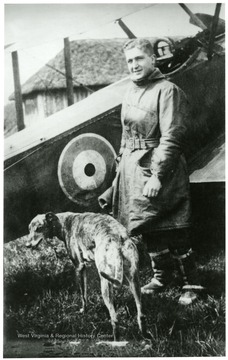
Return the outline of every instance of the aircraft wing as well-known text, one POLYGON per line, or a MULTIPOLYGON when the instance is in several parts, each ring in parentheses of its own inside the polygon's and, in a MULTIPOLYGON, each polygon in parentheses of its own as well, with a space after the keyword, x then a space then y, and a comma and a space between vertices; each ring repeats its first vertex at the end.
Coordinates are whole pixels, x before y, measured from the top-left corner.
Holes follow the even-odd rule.
POLYGON ((191 161, 189 165, 190 175, 190 182, 193 183, 221 182, 225 182, 225 136, 221 135, 207 146, 200 151, 191 161))

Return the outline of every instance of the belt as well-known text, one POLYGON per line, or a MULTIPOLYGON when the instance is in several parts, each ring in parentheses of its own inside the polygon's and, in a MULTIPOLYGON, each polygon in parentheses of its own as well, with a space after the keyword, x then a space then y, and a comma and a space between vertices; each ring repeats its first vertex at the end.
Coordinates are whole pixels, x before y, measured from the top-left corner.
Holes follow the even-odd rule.
POLYGON ((159 139, 153 138, 155 139, 141 139, 133 137, 134 138, 130 138, 126 139, 125 146, 126 144, 126 148, 133 150, 144 150, 148 149, 155 148, 159 145, 159 139))

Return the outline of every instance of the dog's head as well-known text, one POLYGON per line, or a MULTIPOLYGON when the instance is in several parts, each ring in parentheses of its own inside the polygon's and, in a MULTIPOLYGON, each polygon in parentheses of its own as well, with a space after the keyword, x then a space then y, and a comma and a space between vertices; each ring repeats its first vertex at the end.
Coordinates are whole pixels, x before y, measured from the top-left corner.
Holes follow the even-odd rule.
POLYGON ((31 247, 33 248, 37 247, 40 242, 48 238, 53 238, 54 236, 58 236, 58 232, 60 225, 58 217, 53 213, 49 212, 50 213, 38 215, 30 222, 29 227, 29 238, 26 244, 27 247, 31 247))

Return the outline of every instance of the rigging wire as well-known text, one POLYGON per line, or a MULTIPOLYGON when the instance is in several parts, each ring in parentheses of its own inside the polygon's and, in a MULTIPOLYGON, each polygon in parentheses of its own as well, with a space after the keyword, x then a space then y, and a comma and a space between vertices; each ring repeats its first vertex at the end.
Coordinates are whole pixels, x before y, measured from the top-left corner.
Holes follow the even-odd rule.
MULTIPOLYGON (((129 16, 135 14, 144 10, 148 8, 157 5, 155 4, 151 4, 146 6, 145 6, 139 10, 135 11, 132 11, 128 13, 122 17, 117 17, 119 18, 109 21, 108 21, 96 27, 94 27, 88 30, 88 29, 84 31, 70 34, 63 37, 71 37, 80 36, 88 33, 92 31, 96 31, 98 29, 110 24, 115 24, 118 19, 124 19, 129 16)), ((12 50, 14 51, 32 48, 39 46, 57 41, 60 41, 64 38, 62 37, 58 37, 51 40, 52 41, 43 42, 42 44, 29 46, 20 47, 20 48, 12 50)), ((16 42, 13 43, 5 45, 4 48, 5 50, 12 45, 16 44, 16 42)))
MULTIPOLYGON (((70 77, 73 82, 74 82, 80 86, 84 87, 84 88, 93 93, 95 91, 85 85, 78 81, 72 76, 73 77, 70 77)), ((59 73, 65 77, 66 79, 66 74, 60 70, 57 69, 53 66, 49 64, 46 64, 44 65, 59 73)))
MULTIPOLYGON (((102 24, 98 27, 79 33, 74 35, 74 36, 79 35, 82 35, 88 33, 89 31, 96 30, 96 29, 112 23, 115 24, 117 19, 116 19, 103 24, 102 24)), ((34 153, 40 149, 40 147, 27 155, 9 166, 3 170, 5 171, 12 167, 26 158, 34 153)), ((130 12, 126 15, 121 18, 119 16, 118 19, 126 18, 126 17, 139 12, 145 9, 155 5, 155 4, 150 5, 146 6, 139 10, 130 12)), ((55 71, 66 77, 66 74, 59 70, 49 64, 47 64, 43 65, 53 69, 55 71)), ((76 83, 90 91, 94 92, 93 90, 79 82, 73 77, 72 76, 72 80, 76 83)), ((35 46, 30 46, 32 47, 27 47, 19 49, 26 53, 25 49, 28 49, 33 47, 35 46)), ((44 83, 46 89, 47 88, 48 90, 45 80, 41 79, 41 76, 40 78, 43 83, 44 83)), ((30 55, 31 56, 34 58, 39 59, 37 58, 39 57, 30 55)), ((5 48, 5 49, 10 46, 8 45, 6 45, 5 48)), ((51 41, 47 43, 49 43, 55 41, 53 40, 51 41)), ((57 40, 60 40, 60 38, 57 38, 57 40)), ((72 36, 73 36, 73 35, 69 35, 72 36)))
MULTIPOLYGON (((151 4, 146 6, 145 6, 141 9, 136 11, 132 11, 128 13, 122 17, 118 17, 118 19, 112 20, 100 25, 100 26, 94 28, 86 31, 72 34, 71 34, 67 37, 71 37, 85 34, 91 31, 99 29, 101 27, 105 26, 109 24, 116 24, 117 20, 125 18, 131 15, 139 12, 144 10, 145 9, 155 5, 156 4, 151 4)), ((75 85, 79 85, 87 90, 91 93, 95 92, 94 91, 94 90, 80 82, 75 79, 75 77, 71 77, 71 79, 74 83, 75 85)), ((48 67, 64 76, 66 79, 66 74, 60 70, 51 65, 47 63, 42 66, 44 66, 48 67)), ((34 47, 35 46, 31 46, 29 47, 21 48, 20 51, 22 51, 26 54, 35 59, 41 59, 37 56, 32 55, 27 53, 26 50, 34 47)), ((48 89, 48 85, 45 80, 41 78, 38 74, 36 74, 44 84, 46 90, 50 93, 50 90, 48 89)), ((61 38, 57 38, 47 43, 50 43, 58 40, 59 41, 63 39, 61 38)), ((11 43, 13 44, 9 44, 5 45, 5 49, 15 44, 16 43, 11 43)))
POLYGON ((9 169, 22 161, 33 154, 34 153, 41 149, 41 147, 38 148, 28 154, 17 161, 13 163, 4 169, 4 172, 8 170, 9 169))
MULTIPOLYGON (((72 81, 73 81, 75 85, 78 85, 84 88, 90 92, 91 93, 93 93, 95 91, 89 87, 85 85, 81 82, 77 81, 75 77, 71 76, 73 77, 70 77, 72 81)), ((66 78, 66 74, 62 71, 53 66, 48 63, 47 63, 42 66, 46 67, 45 66, 55 71, 60 74, 65 78, 66 78)), ((43 79, 41 77, 39 73, 37 73, 32 76, 38 76, 42 82, 43 82, 47 91, 51 94, 49 88, 48 90, 48 85, 46 81, 43 79)), ((34 59, 42 61, 38 56, 35 56, 30 54, 25 50, 23 48, 22 52, 27 55, 34 59)))

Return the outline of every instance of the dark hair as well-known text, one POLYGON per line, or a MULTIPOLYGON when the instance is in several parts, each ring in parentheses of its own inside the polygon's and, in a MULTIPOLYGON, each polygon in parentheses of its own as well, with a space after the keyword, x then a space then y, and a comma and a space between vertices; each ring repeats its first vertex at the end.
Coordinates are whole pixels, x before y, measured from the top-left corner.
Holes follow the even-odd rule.
POLYGON ((123 50, 126 51, 136 47, 137 48, 141 50, 142 50, 149 55, 153 55, 154 53, 153 47, 152 46, 149 40, 142 38, 138 38, 136 39, 132 39, 127 41, 123 47, 123 50))

